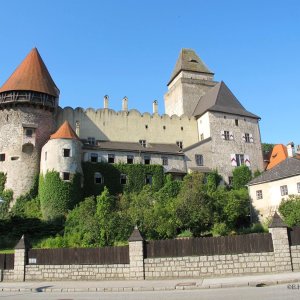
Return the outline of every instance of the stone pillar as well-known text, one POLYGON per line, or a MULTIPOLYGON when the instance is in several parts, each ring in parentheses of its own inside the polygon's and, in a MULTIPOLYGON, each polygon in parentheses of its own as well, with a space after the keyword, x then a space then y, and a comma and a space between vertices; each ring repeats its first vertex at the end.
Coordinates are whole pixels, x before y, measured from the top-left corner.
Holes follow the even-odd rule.
POLYGON ((25 239, 25 236, 23 235, 20 240, 17 244, 15 248, 14 261, 14 280, 17 281, 25 281, 25 268, 26 264, 27 256, 28 245, 25 239))
POLYGON ((129 242, 129 249, 130 271, 130 279, 133 280, 144 280, 145 278, 144 265, 144 240, 140 232, 136 226, 128 240, 129 242))
POLYGON ((276 271, 281 272, 292 272, 292 266, 290 248, 288 237, 287 226, 282 220, 279 215, 275 212, 273 219, 269 227, 269 231, 272 236, 274 252, 274 257, 275 261, 276 271))

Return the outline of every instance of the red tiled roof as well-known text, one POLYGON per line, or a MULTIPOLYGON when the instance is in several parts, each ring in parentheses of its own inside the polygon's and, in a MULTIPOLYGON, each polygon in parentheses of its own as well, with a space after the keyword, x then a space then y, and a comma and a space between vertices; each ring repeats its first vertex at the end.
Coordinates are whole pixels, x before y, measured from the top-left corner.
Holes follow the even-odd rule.
POLYGON ((75 139, 79 140, 78 136, 77 135, 70 125, 68 121, 65 121, 55 133, 50 136, 50 139, 75 139))
POLYGON ((58 97, 60 93, 46 67, 37 49, 35 48, 31 50, 31 51, 10 77, 3 85, 0 89, 0 93, 10 91, 32 91, 39 92, 58 97))
POLYGON ((274 167, 284 160, 288 157, 287 148, 285 145, 281 144, 276 144, 273 149, 270 157, 270 161, 267 167, 267 171, 268 170, 274 167))

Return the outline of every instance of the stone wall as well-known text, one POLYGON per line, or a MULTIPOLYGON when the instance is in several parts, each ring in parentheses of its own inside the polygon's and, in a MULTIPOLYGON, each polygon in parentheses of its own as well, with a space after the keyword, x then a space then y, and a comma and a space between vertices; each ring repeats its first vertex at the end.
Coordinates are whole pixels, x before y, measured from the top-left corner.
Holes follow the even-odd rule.
POLYGON ((145 259, 145 278, 149 279, 172 278, 197 277, 231 275, 235 275, 259 273, 266 273, 275 272, 274 252, 265 253, 248 253, 229 255, 199 256, 176 257, 170 258, 153 258, 145 259))
POLYGON ((129 278, 129 265, 125 264, 117 264, 113 265, 26 265, 26 271, 25 281, 35 281, 42 280, 47 281, 70 280, 123 280, 129 278))
POLYGON ((300 245, 295 245, 297 246, 291 246, 291 255, 293 270, 296 271, 300 271, 300 245))

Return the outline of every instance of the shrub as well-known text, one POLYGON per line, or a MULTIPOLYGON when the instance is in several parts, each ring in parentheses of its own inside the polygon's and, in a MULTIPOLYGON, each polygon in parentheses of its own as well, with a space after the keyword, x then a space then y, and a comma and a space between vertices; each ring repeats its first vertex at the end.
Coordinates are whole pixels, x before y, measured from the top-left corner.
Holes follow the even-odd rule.
POLYGON ((291 227, 294 226, 299 226, 300 224, 300 196, 292 195, 290 195, 287 199, 282 201, 279 207, 279 211, 283 218, 286 224, 291 227))

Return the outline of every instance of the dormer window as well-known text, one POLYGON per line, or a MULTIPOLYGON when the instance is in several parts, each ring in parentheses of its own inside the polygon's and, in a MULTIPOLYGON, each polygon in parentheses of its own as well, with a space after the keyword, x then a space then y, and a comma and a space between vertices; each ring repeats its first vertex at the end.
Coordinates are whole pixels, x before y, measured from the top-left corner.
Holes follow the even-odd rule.
POLYGON ((88 137, 88 144, 91 145, 95 145, 96 143, 96 141, 94 137, 88 137))

